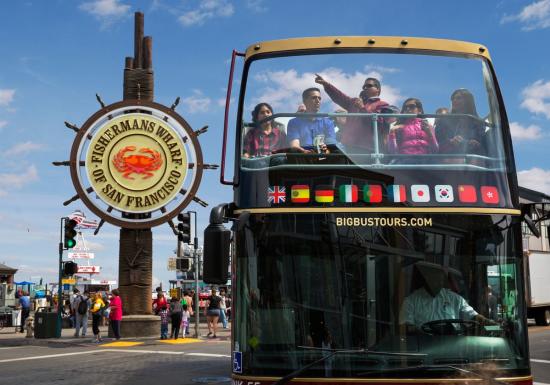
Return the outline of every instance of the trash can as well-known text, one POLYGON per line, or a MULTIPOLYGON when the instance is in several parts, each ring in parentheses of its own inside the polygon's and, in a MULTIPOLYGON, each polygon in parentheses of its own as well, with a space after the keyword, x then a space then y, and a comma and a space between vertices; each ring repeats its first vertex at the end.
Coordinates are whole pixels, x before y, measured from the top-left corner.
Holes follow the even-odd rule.
POLYGON ((42 307, 37 310, 34 315, 34 337, 38 339, 43 338, 57 338, 57 313, 46 307, 42 307))

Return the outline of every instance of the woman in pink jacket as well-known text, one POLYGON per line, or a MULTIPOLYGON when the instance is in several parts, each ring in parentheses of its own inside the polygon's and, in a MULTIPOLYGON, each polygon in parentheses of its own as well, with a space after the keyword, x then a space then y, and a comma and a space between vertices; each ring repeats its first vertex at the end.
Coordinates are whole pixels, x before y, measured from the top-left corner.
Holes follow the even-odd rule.
POLYGON ((113 297, 110 302, 110 309, 109 317, 111 326, 116 340, 120 340, 120 325, 122 318, 122 302, 119 293, 118 289, 114 289, 112 292, 113 297))
MULTIPOLYGON (((433 128, 428 121, 419 117, 400 118, 390 130, 388 137, 388 148, 389 152, 394 154, 417 155, 429 154, 438 152, 438 145, 433 128)), ((421 101, 415 98, 408 98, 403 104, 401 113, 408 114, 423 114, 424 112, 421 101)), ((408 158, 401 158, 396 161, 399 163, 426 163, 419 159, 415 160, 408 158)))

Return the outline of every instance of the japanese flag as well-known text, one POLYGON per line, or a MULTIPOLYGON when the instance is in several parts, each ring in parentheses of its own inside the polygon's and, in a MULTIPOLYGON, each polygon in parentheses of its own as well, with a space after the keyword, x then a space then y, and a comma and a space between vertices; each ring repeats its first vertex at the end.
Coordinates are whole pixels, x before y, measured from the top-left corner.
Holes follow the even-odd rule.
POLYGON ((411 193, 412 201, 415 202, 429 202, 430 200, 430 195, 429 186, 427 185, 412 185, 411 188, 411 193))

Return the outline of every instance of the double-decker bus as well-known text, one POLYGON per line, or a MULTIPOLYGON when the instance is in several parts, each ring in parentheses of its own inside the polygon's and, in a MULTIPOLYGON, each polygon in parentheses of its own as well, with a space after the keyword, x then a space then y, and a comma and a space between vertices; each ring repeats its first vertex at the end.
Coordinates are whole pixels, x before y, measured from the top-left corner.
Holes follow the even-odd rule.
POLYGON ((508 121, 488 49, 480 44, 438 39, 367 36, 305 38, 263 42, 252 45, 243 53, 234 52, 227 99, 221 182, 233 186, 234 201, 214 208, 205 235, 204 280, 211 283, 225 283, 230 262, 233 293, 232 326, 232 376, 234 384, 378 384, 491 383, 532 384, 529 360, 522 263, 521 223, 532 221, 519 204, 517 180, 508 121), (234 64, 237 57, 244 57, 235 133, 234 176, 228 181, 225 172, 229 104, 234 64), (491 289, 492 278, 506 275, 506 284, 491 289), (231 232, 222 226, 228 219, 235 222, 231 232), (268 112, 258 113, 265 102, 268 112))

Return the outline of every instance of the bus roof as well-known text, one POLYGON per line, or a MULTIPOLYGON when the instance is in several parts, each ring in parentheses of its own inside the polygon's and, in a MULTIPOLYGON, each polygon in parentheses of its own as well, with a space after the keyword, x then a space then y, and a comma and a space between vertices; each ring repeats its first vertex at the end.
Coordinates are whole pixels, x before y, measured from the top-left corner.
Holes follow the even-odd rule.
POLYGON ((291 53, 307 50, 348 49, 353 49, 394 50, 395 52, 404 51, 428 51, 442 53, 454 53, 479 56, 490 60, 489 52, 485 46, 475 43, 452 40, 428 38, 387 36, 330 36, 326 37, 317 37, 297 38, 259 42, 248 47, 246 51, 246 61, 259 54, 280 53, 284 52, 291 53))

